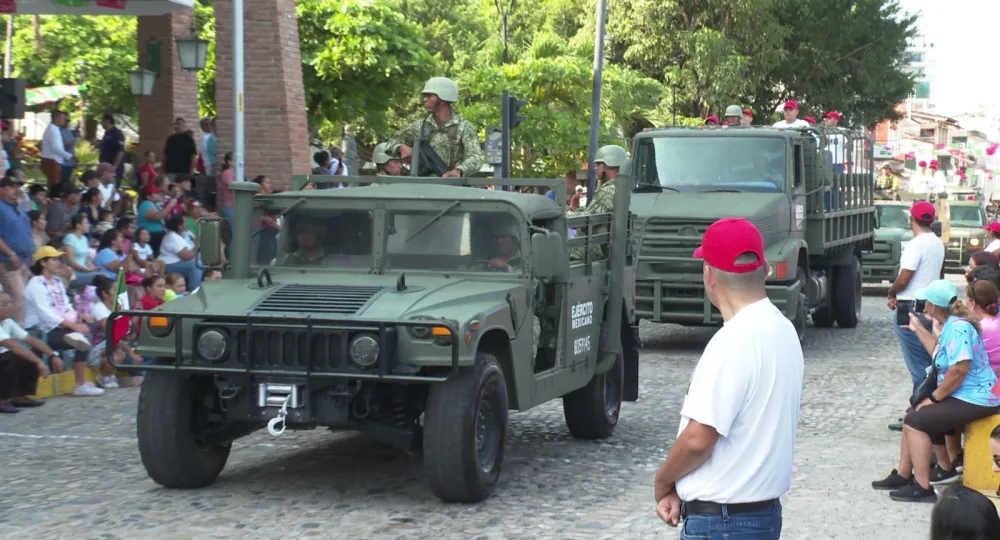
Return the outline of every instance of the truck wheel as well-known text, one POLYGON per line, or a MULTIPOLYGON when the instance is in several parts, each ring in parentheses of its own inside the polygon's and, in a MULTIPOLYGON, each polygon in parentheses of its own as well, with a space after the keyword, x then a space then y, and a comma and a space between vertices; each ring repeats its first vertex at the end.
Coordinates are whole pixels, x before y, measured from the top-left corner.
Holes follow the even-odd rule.
POLYGON ((145 378, 140 392, 136 425, 140 458, 150 478, 157 483, 168 488, 186 489, 201 488, 212 484, 222 471, 230 454, 231 444, 207 445, 198 442, 196 432, 197 413, 196 406, 200 394, 198 380, 161 372, 149 372, 145 378))
POLYGON ((834 313, 838 326, 842 328, 855 328, 861 318, 862 298, 862 270, 860 261, 856 256, 848 266, 842 266, 838 268, 835 277, 836 282, 833 291, 833 297, 834 313))
POLYGON ((504 456, 508 432, 508 406, 506 385, 501 367, 492 354, 479 352, 476 359, 476 365, 458 377, 431 387, 427 401, 423 434, 423 447, 425 471, 431 491, 443 501, 472 503, 484 500, 492 494, 498 480, 504 456))
POLYGON ((798 297, 798 303, 796 311, 796 315, 793 321, 800 343, 804 341, 806 324, 806 310, 807 298, 804 292, 806 284, 806 279, 804 270, 799 267, 797 274, 797 281, 802 285, 798 297))
POLYGON ((618 420, 623 396, 624 363, 620 357, 607 373, 595 375, 584 387, 563 396, 564 416, 571 434, 575 437, 589 440, 604 439, 612 435, 618 420))

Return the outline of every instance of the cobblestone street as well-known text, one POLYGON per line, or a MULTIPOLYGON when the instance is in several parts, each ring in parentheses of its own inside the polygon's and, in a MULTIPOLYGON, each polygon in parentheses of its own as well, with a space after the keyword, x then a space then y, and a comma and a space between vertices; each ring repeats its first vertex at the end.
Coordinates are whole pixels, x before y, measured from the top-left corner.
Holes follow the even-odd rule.
MULTIPOLYGON (((56 398, 40 409, 0 418, 0 453, 5 459, 0 474, 0 537, 97 539, 308 538, 368 539, 385 538, 555 538, 677 538, 677 532, 661 523, 653 512, 652 477, 677 432, 678 412, 692 369, 713 331, 644 324, 640 402, 625 405, 615 436, 599 443, 571 440, 558 401, 512 418, 508 458, 497 494, 485 503, 469 506, 442 504, 424 487, 420 459, 351 434, 288 432, 277 439, 260 433, 236 443, 227 468, 215 486, 199 491, 167 491, 148 480, 136 450, 134 419, 138 389, 112 390, 104 398, 56 398)), ((864 320, 857 330, 808 328, 805 351, 806 368, 793 490, 785 497, 784 539, 926 539, 931 505, 892 503, 886 493, 873 491, 868 484, 895 467, 900 434, 888 431, 885 425, 899 417, 908 396, 909 382, 882 295, 865 297, 864 320)))

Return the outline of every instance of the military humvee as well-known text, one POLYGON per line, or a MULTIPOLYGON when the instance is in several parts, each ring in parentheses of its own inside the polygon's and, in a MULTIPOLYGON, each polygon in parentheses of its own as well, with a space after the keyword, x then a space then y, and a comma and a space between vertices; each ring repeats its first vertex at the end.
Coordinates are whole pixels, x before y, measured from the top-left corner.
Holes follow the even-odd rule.
POLYGON ((899 274, 902 249, 913 236, 910 226, 910 208, 913 202, 890 200, 875 200, 876 215, 876 225, 873 249, 863 254, 863 274, 865 283, 880 284, 886 281, 893 282, 899 274))
MULTIPOLYGON (((627 190, 619 190, 616 213, 568 219, 564 212, 566 187, 564 180, 516 180, 517 185, 548 186, 558 197, 471 188, 497 181, 469 179, 311 176, 295 178, 295 187, 309 180, 373 184, 369 186, 324 190, 294 190, 256 197, 257 184, 233 182, 235 213, 230 261, 223 280, 205 282, 198 291, 149 311, 120 311, 111 315, 141 317, 138 352, 155 358, 141 390, 137 420, 139 454, 151 479, 171 488, 198 488, 212 484, 225 466, 233 440, 266 427, 275 436, 287 429, 355 430, 406 449, 422 450, 430 490, 443 500, 472 502, 486 499, 497 485, 508 433, 508 410, 522 411, 561 397, 569 430, 575 436, 594 440, 612 435, 623 402, 638 398, 638 339, 629 323, 634 315, 627 190), (270 266, 252 266, 250 256, 253 221, 266 215, 282 217, 278 256, 270 266), (498 269, 491 261, 500 249, 499 232, 517 238, 517 254, 498 269), (607 259, 570 261, 569 247, 610 246, 607 259)), ((220 221, 202 221, 201 256, 208 266, 219 265, 220 221)))
POLYGON ((862 284, 862 252, 871 249, 874 233, 874 178, 871 141, 856 131, 815 127, 783 130, 768 127, 676 128, 653 129, 637 135, 634 141, 632 175, 635 182, 631 209, 636 221, 636 275, 637 316, 642 319, 693 326, 721 325, 723 317, 706 296, 702 278, 703 263, 692 256, 708 226, 722 217, 745 217, 755 224, 763 236, 769 272, 765 289, 769 298, 795 325, 802 338, 809 314, 816 326, 854 328, 860 319, 862 284), (838 163, 848 168, 835 167, 829 141, 836 141, 842 154, 838 163))
POLYGON ((947 189, 947 199, 939 202, 940 219, 945 225, 947 236, 943 237, 946 247, 945 272, 963 273, 973 254, 983 249, 988 241, 983 227, 987 222, 984 201, 980 192, 973 188, 956 187, 947 189))

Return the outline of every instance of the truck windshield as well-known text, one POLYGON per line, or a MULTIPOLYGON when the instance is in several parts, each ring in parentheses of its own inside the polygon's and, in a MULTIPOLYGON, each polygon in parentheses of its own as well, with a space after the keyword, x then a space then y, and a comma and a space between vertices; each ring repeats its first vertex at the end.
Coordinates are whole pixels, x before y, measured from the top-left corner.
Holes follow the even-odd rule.
POLYGON ((978 206, 951 206, 950 215, 950 220, 951 226, 970 227, 982 227, 984 224, 984 213, 978 206))
POLYGON ((893 205, 877 205, 876 207, 878 228, 898 228, 907 229, 911 226, 909 225, 910 215, 909 208, 905 206, 893 205))
POLYGON ((280 229, 276 231, 270 221, 274 216, 256 215, 254 222, 255 236, 253 242, 258 253, 269 248, 268 243, 276 243, 277 253, 273 265, 278 266, 319 266, 331 268, 369 268, 372 261, 372 217, 370 211, 317 209, 301 207, 293 210, 281 218, 280 229))
POLYGON ((786 181, 786 142, 781 138, 758 137, 691 136, 641 139, 637 150, 634 169, 636 173, 637 189, 642 189, 646 186, 657 186, 683 192, 730 191, 774 193, 784 192, 786 181))
POLYGON ((448 207, 433 211, 390 211, 387 216, 389 227, 386 251, 388 268, 398 269, 449 271, 518 272, 523 269, 521 258, 521 234, 519 222, 513 215, 505 212, 471 212, 448 207))

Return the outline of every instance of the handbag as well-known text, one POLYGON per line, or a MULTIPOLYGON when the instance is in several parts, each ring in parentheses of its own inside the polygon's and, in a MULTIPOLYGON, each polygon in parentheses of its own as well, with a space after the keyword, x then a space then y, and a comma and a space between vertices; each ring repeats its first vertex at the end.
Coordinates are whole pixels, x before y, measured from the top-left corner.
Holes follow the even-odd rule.
POLYGON ((928 369, 926 377, 918 386, 911 396, 910 401, 911 406, 915 409, 920 403, 929 398, 937 388, 938 384, 938 369, 933 360, 931 365, 928 369))

